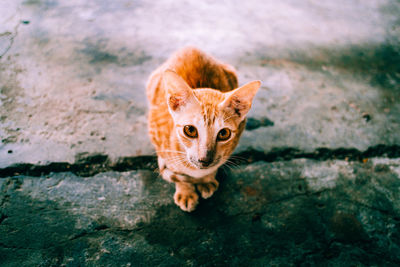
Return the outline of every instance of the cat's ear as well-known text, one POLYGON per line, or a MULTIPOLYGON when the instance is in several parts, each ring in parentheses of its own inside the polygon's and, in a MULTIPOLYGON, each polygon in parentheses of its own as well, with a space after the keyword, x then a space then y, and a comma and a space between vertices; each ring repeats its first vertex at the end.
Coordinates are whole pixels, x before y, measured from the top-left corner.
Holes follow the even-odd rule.
POLYGON ((166 89, 167 94, 167 102, 169 109, 173 112, 177 112, 188 106, 195 105, 199 104, 198 101, 193 92, 193 90, 186 82, 186 81, 175 72, 171 70, 166 70, 163 74, 163 79, 164 85, 166 89))
POLYGON ((226 92, 226 97, 224 101, 220 105, 221 108, 230 112, 236 115, 240 120, 244 119, 244 118, 249 111, 251 107, 252 101, 260 86, 262 82, 258 81, 254 81, 249 83, 248 83, 243 86, 236 89, 227 93, 226 92))

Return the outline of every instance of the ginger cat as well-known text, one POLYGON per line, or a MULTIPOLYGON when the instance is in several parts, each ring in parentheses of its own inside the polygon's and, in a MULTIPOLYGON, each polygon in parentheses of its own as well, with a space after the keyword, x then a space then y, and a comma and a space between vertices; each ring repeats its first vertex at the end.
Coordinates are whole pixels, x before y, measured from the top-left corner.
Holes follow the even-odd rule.
POLYGON ((147 86, 147 95, 149 102, 149 134, 157 152, 159 169, 162 176, 165 180, 175 183, 176 189, 174 196, 174 201, 182 210, 190 212, 194 210, 198 203, 198 196, 196 188, 203 198, 210 198, 218 188, 219 184, 215 177, 217 170, 230 156, 237 144, 245 125, 245 117, 251 106, 252 100, 260 86, 260 81, 254 81, 238 88, 237 76, 233 67, 221 63, 192 46, 180 50, 151 74, 147 86))

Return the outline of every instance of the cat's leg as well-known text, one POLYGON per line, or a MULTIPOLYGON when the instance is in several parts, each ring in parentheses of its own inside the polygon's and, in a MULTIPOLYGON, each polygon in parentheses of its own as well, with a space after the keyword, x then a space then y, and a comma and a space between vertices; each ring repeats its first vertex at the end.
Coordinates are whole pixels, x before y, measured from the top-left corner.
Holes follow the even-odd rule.
POLYGON ((216 172, 206 177, 204 183, 200 183, 196 185, 197 187, 197 189, 200 193, 202 197, 202 198, 206 199, 212 196, 217 189, 218 189, 219 183, 215 178, 216 174, 216 172))
POLYGON ((184 175, 176 173, 167 168, 164 158, 158 157, 158 162, 160 173, 163 179, 169 182, 174 182, 176 187, 176 191, 174 195, 174 201, 182 210, 190 212, 194 210, 198 203, 198 195, 195 190, 195 186, 190 183, 182 182, 180 181, 185 179, 184 175))
POLYGON ((194 211, 198 203, 198 196, 195 190, 195 186, 193 184, 184 182, 177 182, 175 183, 176 187, 176 191, 174 195, 174 200, 177 205, 183 210, 189 212, 194 211))
POLYGON ((167 168, 165 160, 162 157, 158 156, 158 160, 159 172, 163 179, 169 182, 173 182, 171 178, 173 173, 167 168))

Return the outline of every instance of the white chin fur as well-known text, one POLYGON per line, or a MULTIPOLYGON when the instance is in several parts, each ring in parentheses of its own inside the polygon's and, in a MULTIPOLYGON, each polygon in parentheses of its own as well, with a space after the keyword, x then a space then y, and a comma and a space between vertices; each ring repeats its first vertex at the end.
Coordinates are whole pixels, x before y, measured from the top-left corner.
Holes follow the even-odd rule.
POLYGON ((220 166, 220 164, 218 164, 209 168, 203 169, 197 169, 193 170, 186 168, 185 169, 183 172, 185 174, 192 177, 197 178, 202 178, 215 172, 220 166))

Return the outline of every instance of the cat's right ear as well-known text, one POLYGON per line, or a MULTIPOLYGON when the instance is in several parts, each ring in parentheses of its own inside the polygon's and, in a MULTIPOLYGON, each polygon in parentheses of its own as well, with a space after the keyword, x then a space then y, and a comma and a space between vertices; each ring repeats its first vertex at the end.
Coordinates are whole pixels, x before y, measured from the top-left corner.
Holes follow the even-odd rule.
POLYGON ((171 112, 176 112, 180 111, 186 107, 193 105, 199 105, 198 101, 193 92, 192 88, 186 83, 184 79, 175 72, 171 70, 166 70, 163 74, 163 79, 164 85, 166 89, 167 101, 168 106, 171 112))

